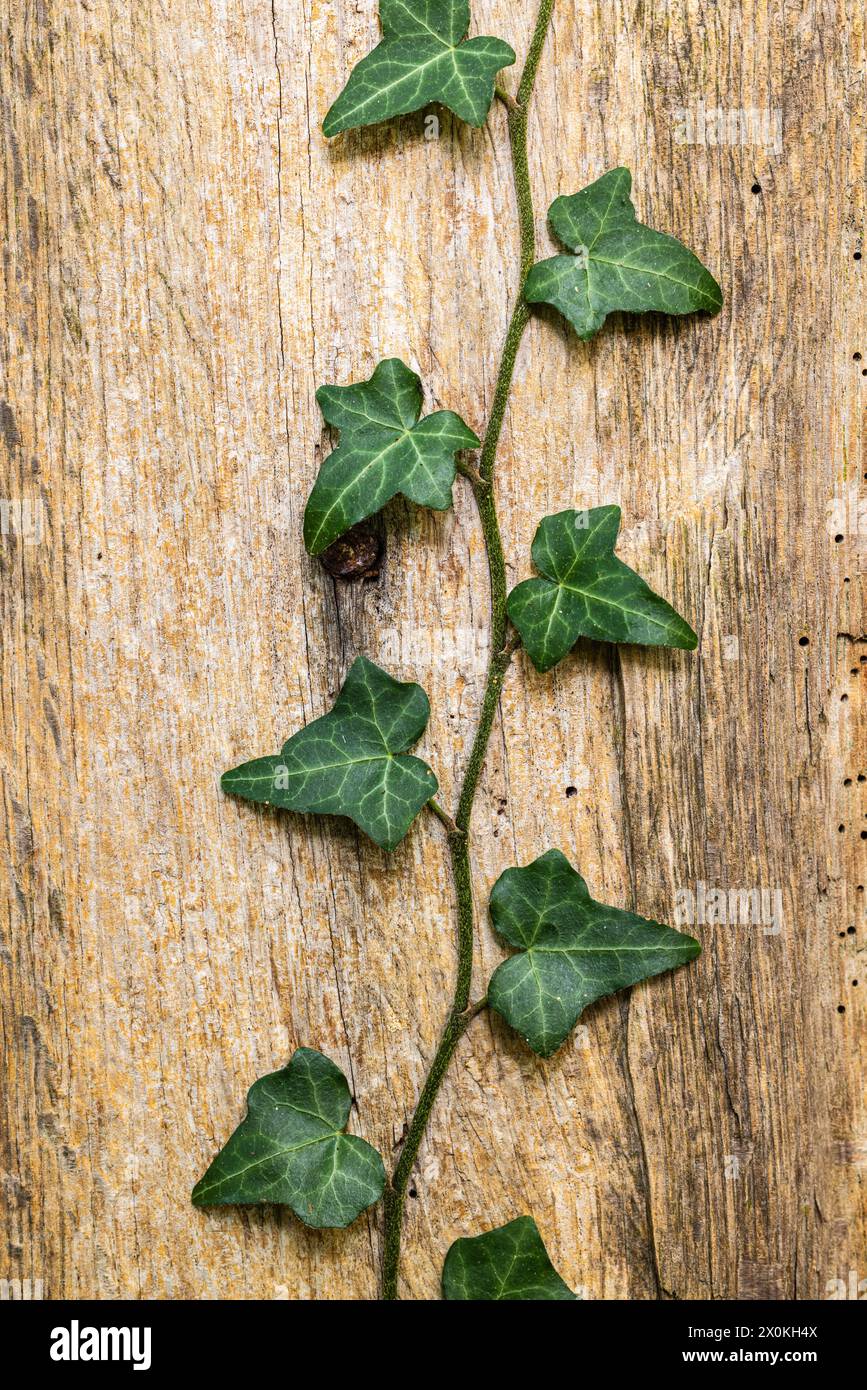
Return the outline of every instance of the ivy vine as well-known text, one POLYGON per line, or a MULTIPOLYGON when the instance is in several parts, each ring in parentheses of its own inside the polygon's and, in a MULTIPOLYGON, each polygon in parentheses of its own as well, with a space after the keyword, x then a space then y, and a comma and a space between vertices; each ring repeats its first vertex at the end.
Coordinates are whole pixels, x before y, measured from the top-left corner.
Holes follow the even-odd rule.
MULTIPOLYGON (((701 948, 690 935, 594 900, 581 876, 557 848, 502 874, 489 897, 493 926, 515 953, 494 971, 485 998, 470 1002, 474 933, 470 854, 472 808, 506 671, 521 643, 538 671, 549 671, 580 638, 694 649, 698 639, 688 623, 613 553, 621 517, 615 505, 541 518, 531 552, 538 574, 508 591, 493 485, 495 458, 519 345, 535 302, 557 308, 583 340, 598 332, 610 312, 716 313, 722 305, 721 288, 693 253, 672 237, 637 221, 627 169, 615 169, 548 209, 551 228, 569 251, 537 263, 527 152, 527 113, 555 0, 542 0, 515 97, 499 84, 499 73, 516 62, 514 50, 498 37, 467 37, 470 19, 468 0, 379 0, 383 40, 356 67, 322 124, 326 137, 440 103, 469 124, 482 126, 496 97, 505 104, 518 214, 519 248, 517 290, 483 440, 451 410, 422 415, 422 382, 401 360, 383 360, 366 382, 321 386, 316 400, 340 441, 322 465, 304 514, 304 542, 311 555, 319 554, 398 494, 431 508, 448 508, 457 470, 468 478, 477 503, 491 580, 491 657, 477 726, 454 816, 436 802, 437 780, 430 766, 409 752, 429 721, 429 700, 419 685, 397 681, 363 656, 354 661, 331 712, 290 736, 280 753, 254 759, 223 775, 223 790, 245 799, 303 812, 348 817, 380 847, 393 851, 426 805, 446 827, 457 903, 457 959, 454 998, 391 1178, 366 1141, 346 1133, 351 1100, 347 1081, 332 1060, 301 1047, 284 1069, 254 1082, 246 1116, 192 1191, 195 1205, 283 1203, 310 1226, 343 1227, 383 1197, 382 1298, 398 1297, 403 1214, 409 1181, 440 1085, 467 1026, 482 1009, 493 1008, 543 1058, 562 1046, 584 1009, 596 999, 692 960, 701 948), (465 456, 479 447, 477 467, 465 456)), ((454 1243, 443 1261, 443 1297, 453 1300, 567 1300, 575 1297, 554 1269, 534 1220, 525 1215, 495 1230, 467 1235, 454 1243)))

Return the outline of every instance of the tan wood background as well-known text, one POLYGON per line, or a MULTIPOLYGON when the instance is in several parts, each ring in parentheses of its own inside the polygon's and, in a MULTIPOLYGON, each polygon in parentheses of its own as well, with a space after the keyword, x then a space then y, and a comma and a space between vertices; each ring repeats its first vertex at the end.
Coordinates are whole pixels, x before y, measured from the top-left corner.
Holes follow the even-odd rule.
MULTIPOLYGON (((487 588, 477 517, 463 481, 448 515, 392 505, 381 577, 360 585, 337 584, 302 551, 301 512, 327 444, 313 390, 366 376, 380 357, 397 353, 422 373, 428 401, 483 427, 515 276, 517 238, 502 108, 477 132, 443 114, 437 132, 419 115, 326 144, 318 124, 350 69, 378 37, 374 0, 12 1, 2 45, 2 498, 31 504, 28 535, 10 507, 2 543, 2 858, 3 1232, 0 1279, 41 1279, 46 1297, 372 1297, 381 1212, 340 1233, 314 1233, 278 1210, 195 1212, 188 1190, 243 1113, 246 1088, 303 1042, 327 1052, 349 1073, 359 1106, 352 1126, 390 1155, 410 1112, 448 1005, 454 961, 452 903, 442 827, 423 817, 391 859, 341 823, 265 814, 220 795, 219 772, 278 743, 328 707, 352 658, 361 651, 428 689, 434 712, 423 746, 451 807, 484 683, 487 588)), ((501 954, 483 910, 496 874, 559 845, 602 898, 671 921, 678 887, 781 889, 783 927, 704 925, 698 964, 595 1006, 553 1061, 538 1061, 498 1021, 476 1020, 437 1105, 409 1204, 404 1295, 431 1298, 451 1239, 532 1212, 563 1275, 592 1298, 825 1297, 829 1279, 866 1278, 864 1055, 867 982, 864 552, 865 260, 864 9, 841 1, 571 0, 558 6, 540 73, 529 138, 540 246, 547 255, 546 206, 620 162, 632 167, 639 215, 692 245, 723 282, 727 306, 716 320, 612 322, 588 347, 551 315, 535 317, 521 349, 496 482, 512 579, 525 578, 537 519, 564 506, 623 503, 622 554, 689 617, 702 636, 697 655, 583 645, 548 678, 518 660, 509 677, 474 818, 480 991, 501 954), (688 145, 684 116, 726 111, 725 140, 688 145)), ((523 55, 533 19, 529 3, 475 0, 473 32, 502 35, 523 55)))

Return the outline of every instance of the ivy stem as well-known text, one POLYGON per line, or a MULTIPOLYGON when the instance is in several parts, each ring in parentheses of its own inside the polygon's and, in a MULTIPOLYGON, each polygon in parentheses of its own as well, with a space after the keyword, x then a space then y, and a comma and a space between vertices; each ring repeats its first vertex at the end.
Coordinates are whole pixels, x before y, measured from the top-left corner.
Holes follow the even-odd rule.
POLYGON ((515 98, 498 82, 495 86, 495 93, 498 99, 501 101, 511 110, 517 109, 518 104, 515 98))
POLYGON ((430 798, 427 804, 431 810, 443 824, 450 834, 462 834, 459 829, 454 820, 434 798, 430 798))
POLYGON ((484 489, 490 486, 490 483, 483 479, 480 473, 476 468, 465 461, 460 460, 457 465, 457 471, 463 476, 469 480, 474 489, 484 489))
POLYGON ((403 1214, 409 1181, 438 1091, 460 1040, 470 1021, 488 1004, 485 998, 470 1006, 474 942, 474 926, 469 837, 472 809, 506 672, 520 639, 507 640, 507 585, 504 556, 492 484, 492 476, 519 345, 530 314, 523 296, 523 284, 535 258, 535 226, 527 154, 527 110, 555 0, 541 0, 516 102, 498 86, 497 93, 506 105, 519 224, 520 260, 516 300, 506 335, 478 470, 463 470, 470 480, 477 504, 489 568, 491 599, 491 653, 478 725, 463 780, 454 822, 435 802, 429 804, 447 827, 457 906, 457 968, 454 998, 442 1037, 424 1084, 385 1197, 382 1299, 397 1300, 403 1214))

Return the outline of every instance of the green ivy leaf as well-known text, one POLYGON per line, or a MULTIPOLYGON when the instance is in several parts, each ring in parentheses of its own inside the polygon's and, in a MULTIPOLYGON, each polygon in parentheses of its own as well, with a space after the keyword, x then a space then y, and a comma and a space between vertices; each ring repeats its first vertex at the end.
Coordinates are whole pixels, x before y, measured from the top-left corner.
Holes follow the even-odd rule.
POLYGON ((383 41, 352 70, 348 83, 325 117, 322 130, 326 136, 416 111, 431 102, 437 101, 474 127, 483 125, 493 99, 496 73, 515 62, 516 54, 506 42, 487 36, 465 40, 470 18, 469 0, 379 0, 383 41))
POLYGON ((331 711, 289 738, 280 754, 254 759, 222 775, 222 790, 251 801, 301 812, 340 815, 350 818, 383 849, 392 850, 406 834, 417 813, 439 788, 430 766, 414 756, 405 756, 405 750, 419 739, 431 713, 427 696, 418 684, 398 682, 365 657, 355 659, 331 711))
POLYGON ((577 1299, 556 1271, 550 1259, 535 1222, 531 1217, 525 1216, 479 1236, 459 1239, 452 1244, 445 1259, 442 1278, 443 1295, 446 1300, 481 1301, 536 1301, 547 1300, 572 1301, 577 1299))
POLYGON ((613 554, 622 512, 618 506, 605 506, 582 511, 569 510, 544 518, 536 531, 531 552, 534 564, 545 578, 523 581, 509 594, 507 610, 537 671, 546 672, 564 657, 581 635, 602 641, 694 649, 698 644, 696 634, 668 603, 652 591, 640 577, 613 554))
POLYGON ((549 303, 565 315, 582 339, 589 339, 602 325, 608 313, 615 311, 642 312, 656 310, 673 316, 704 310, 714 315, 722 305, 722 289, 694 254, 674 238, 638 223, 630 197, 631 173, 623 167, 612 170, 575 195, 557 198, 549 209, 549 220, 555 233, 575 254, 555 256, 531 267, 523 292, 527 301, 549 303))
POLYGON ((304 513, 304 541, 309 554, 318 555, 356 523, 374 514, 398 493, 419 504, 441 511, 451 506, 457 451, 478 446, 480 441, 459 416, 450 411, 438 411, 420 420, 422 390, 420 378, 396 358, 380 362, 369 380, 344 387, 324 386, 317 391, 317 400, 327 422, 341 431, 341 442, 323 463, 304 513))
POLYGON ((386 1179, 382 1158, 366 1141, 345 1133, 352 1101, 345 1076, 333 1062, 317 1051, 300 1047, 285 1068, 257 1080, 247 1094, 247 1115, 191 1192, 196 1206, 273 1203, 287 1205, 310 1227, 345 1227, 381 1197, 386 1179))
POLYGON ((585 882, 559 850, 550 850, 526 867, 506 870, 494 884, 489 905, 497 932, 521 952, 499 966, 489 982, 488 1001, 540 1056, 548 1057, 561 1045, 586 1007, 599 998, 694 959, 702 949, 695 939, 661 924, 592 900, 585 882))

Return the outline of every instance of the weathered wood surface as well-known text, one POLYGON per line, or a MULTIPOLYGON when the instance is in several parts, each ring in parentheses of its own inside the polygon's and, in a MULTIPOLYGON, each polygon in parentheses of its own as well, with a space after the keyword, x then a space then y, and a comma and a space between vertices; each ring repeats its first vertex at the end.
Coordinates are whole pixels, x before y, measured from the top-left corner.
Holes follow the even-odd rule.
MULTIPOLYGON (((326 144, 320 117, 378 31, 373 0, 174 0, 170 5, 14 0, 2 34, 2 497, 42 501, 42 539, 8 525, 2 546, 2 987, 4 1232, 0 1278, 42 1280, 46 1296, 363 1298, 374 1294, 379 1211, 342 1233, 314 1233, 275 1211, 196 1213, 188 1190, 242 1113, 247 1086, 305 1042, 330 1054, 352 1075, 359 1132, 390 1154, 411 1109, 448 1005, 454 964, 452 906, 442 827, 424 817, 392 859, 338 824, 262 813, 221 796, 217 774, 324 712, 358 651, 425 685, 435 711, 423 745, 451 806, 483 686, 487 600, 484 559, 471 495, 460 481, 452 514, 391 506, 382 576, 359 587, 337 585, 302 552, 301 512, 327 442, 313 396, 318 383, 358 379, 389 353, 418 366, 434 404, 483 426, 515 278, 514 212, 501 107, 477 133, 445 116, 429 140, 422 115, 326 144)), ((542 249, 547 204, 620 162, 633 168, 639 214, 691 244, 723 281, 727 306, 716 321, 614 322, 588 347, 543 314, 523 342, 496 486, 513 579, 526 576, 536 519, 563 506, 623 503, 622 553, 701 630, 697 656, 584 646, 546 679, 519 660, 509 677, 474 819, 480 990, 500 955, 482 908, 503 867, 561 845, 600 897, 671 921, 678 887, 780 888, 783 926, 698 926, 706 950, 697 965, 592 1008, 573 1042, 545 1064, 488 1018, 474 1023, 436 1108, 409 1206, 404 1295, 435 1297, 443 1254, 453 1237, 532 1212, 564 1277, 593 1297, 825 1296, 828 1280, 866 1275, 865 942, 864 544, 856 519, 865 461, 865 265, 864 12, 843 0, 573 3, 556 12, 531 116, 531 164, 542 249), (777 113, 723 143, 687 144, 681 107, 698 120, 701 107, 777 113)), ((527 48, 530 5, 477 0, 473 26, 527 48)))

